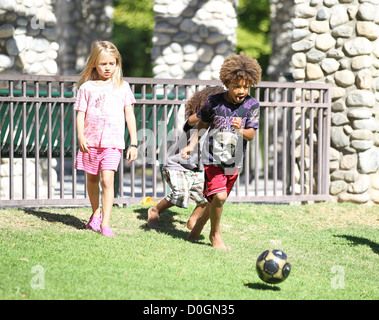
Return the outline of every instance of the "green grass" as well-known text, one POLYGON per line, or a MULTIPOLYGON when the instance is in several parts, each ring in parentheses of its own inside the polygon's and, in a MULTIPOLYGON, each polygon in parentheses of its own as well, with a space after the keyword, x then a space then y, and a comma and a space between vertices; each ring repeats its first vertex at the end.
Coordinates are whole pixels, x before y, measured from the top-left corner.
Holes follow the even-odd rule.
POLYGON ((91 213, 90 208, 0 209, 0 247, 1 251, 0 272, 0 299, 20 300, 67 299, 115 299, 158 300, 175 299, 197 300, 304 299, 312 300, 327 299, 379 299, 379 223, 378 206, 368 206, 348 204, 274 205, 236 204, 226 203, 221 221, 224 242, 233 249, 229 252, 211 248, 208 239, 209 225, 207 225, 199 242, 194 244, 186 240, 188 233, 185 223, 193 208, 183 209, 175 208, 164 213, 161 220, 161 229, 155 230, 146 229, 147 206, 137 205, 124 208, 114 207, 112 214, 112 230, 117 234, 117 238, 107 238, 84 228, 91 213), (291 274, 287 280, 276 286, 264 284, 255 273, 255 261, 259 254, 268 247, 281 249, 288 254, 292 264, 291 274))

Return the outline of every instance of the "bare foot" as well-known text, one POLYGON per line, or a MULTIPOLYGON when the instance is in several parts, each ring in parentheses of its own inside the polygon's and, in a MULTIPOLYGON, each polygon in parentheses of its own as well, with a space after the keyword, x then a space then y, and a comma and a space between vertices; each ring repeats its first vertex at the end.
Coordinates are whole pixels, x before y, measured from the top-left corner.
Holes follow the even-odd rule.
POLYGON ((151 228, 158 228, 159 218, 159 213, 157 208, 156 207, 152 207, 148 209, 148 226, 151 228))
POLYGON ((226 246, 224 243, 220 234, 213 234, 215 235, 210 234, 209 237, 209 238, 211 242, 213 247, 223 250, 228 251, 232 250, 231 249, 231 248, 226 246))
POLYGON ((187 240, 192 241, 197 241, 199 239, 201 232, 201 230, 198 231, 195 227, 191 230, 191 231, 187 237, 187 240))

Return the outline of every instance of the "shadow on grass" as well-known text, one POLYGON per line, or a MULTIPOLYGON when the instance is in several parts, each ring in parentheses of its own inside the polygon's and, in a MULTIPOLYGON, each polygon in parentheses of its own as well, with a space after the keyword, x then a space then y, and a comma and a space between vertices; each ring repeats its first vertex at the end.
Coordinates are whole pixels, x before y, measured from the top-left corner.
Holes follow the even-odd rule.
POLYGON ((351 245, 355 246, 360 245, 366 245, 370 247, 374 253, 379 254, 379 244, 374 242, 370 240, 365 238, 348 235, 335 235, 335 237, 342 238, 343 238, 351 242, 351 245))
MULTIPOLYGON (((145 222, 141 227, 145 231, 155 230, 157 232, 167 234, 173 237, 173 238, 177 238, 187 240, 188 235, 190 230, 186 228, 185 223, 181 221, 178 221, 175 217, 178 213, 169 209, 164 211, 161 215, 159 221, 159 227, 155 229, 150 228, 147 223, 148 213, 147 215, 148 208, 137 208, 133 211, 138 214, 137 218, 145 222), (180 223, 183 227, 184 230, 179 230, 175 224, 180 223)), ((199 240, 205 238, 201 235, 199 240)), ((198 244, 203 244, 200 242, 192 242, 198 244)))
POLYGON ((275 291, 279 291, 282 290, 278 287, 273 285, 270 285, 262 283, 245 283, 244 285, 249 288, 251 289, 258 290, 266 290, 275 291))
POLYGON ((61 223, 74 228, 79 229, 85 229, 86 225, 85 222, 78 218, 69 214, 59 214, 45 211, 41 211, 27 208, 23 210, 25 213, 33 215, 44 221, 51 223, 61 223))

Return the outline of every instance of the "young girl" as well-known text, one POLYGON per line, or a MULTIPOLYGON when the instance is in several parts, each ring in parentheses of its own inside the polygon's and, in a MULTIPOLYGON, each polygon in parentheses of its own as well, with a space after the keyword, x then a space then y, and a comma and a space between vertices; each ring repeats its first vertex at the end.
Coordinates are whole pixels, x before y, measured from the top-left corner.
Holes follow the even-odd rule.
POLYGON ((208 201, 208 207, 197 221, 188 238, 192 240, 197 240, 206 222, 210 217, 211 227, 209 238, 213 246, 225 250, 231 250, 223 242, 220 229, 220 222, 224 204, 238 176, 239 168, 241 167, 247 143, 253 139, 259 122, 259 102, 248 94, 252 85, 257 85, 261 78, 261 69, 257 61, 242 53, 239 55, 233 54, 226 58, 220 70, 220 79, 228 91, 209 97, 197 114, 200 121, 197 127, 199 135, 194 135, 194 138, 188 146, 181 151, 183 158, 187 158, 195 147, 199 136, 209 128, 202 153, 205 174, 204 195, 208 201))
POLYGON ((136 122, 132 105, 136 102, 130 88, 129 84, 122 80, 121 57, 119 52, 113 43, 106 41, 97 41, 93 44, 87 64, 81 75, 81 77, 74 89, 79 88, 74 108, 77 112, 77 129, 79 148, 75 168, 87 172, 87 189, 93 213, 86 227, 99 232, 105 236, 116 237, 110 228, 110 220, 114 197, 114 174, 118 167, 125 144, 124 137, 126 120, 130 136, 131 143, 128 147, 126 156, 129 164, 137 158, 137 143, 136 122), (99 181, 102 189, 101 199, 102 211, 100 210, 99 201, 100 194, 99 181))

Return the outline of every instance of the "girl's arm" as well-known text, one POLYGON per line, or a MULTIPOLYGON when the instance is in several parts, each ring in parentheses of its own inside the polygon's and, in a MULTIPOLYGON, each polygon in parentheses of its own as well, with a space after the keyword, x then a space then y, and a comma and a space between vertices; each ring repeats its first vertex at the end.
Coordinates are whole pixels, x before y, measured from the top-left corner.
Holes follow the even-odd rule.
POLYGON ((85 136, 84 135, 84 124, 86 113, 82 111, 77 111, 77 116, 76 121, 77 127, 77 131, 79 146, 80 151, 84 152, 82 153, 87 153, 90 151, 88 147, 88 142, 85 136))
POLYGON ((125 117, 130 137, 130 145, 127 150, 126 159, 129 159, 128 163, 130 163, 135 160, 136 160, 138 153, 137 142, 136 121, 134 113, 134 109, 132 105, 130 105, 125 107, 125 117))

